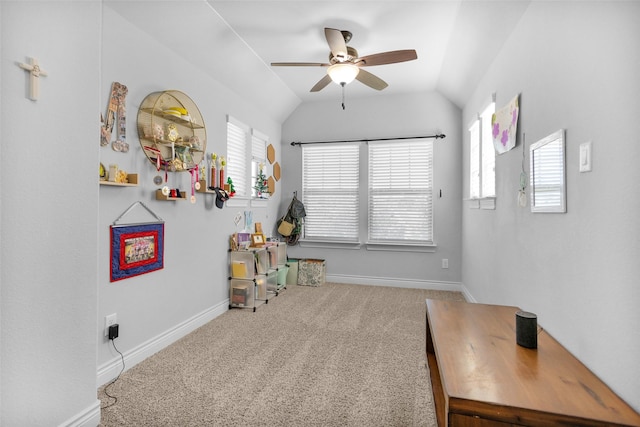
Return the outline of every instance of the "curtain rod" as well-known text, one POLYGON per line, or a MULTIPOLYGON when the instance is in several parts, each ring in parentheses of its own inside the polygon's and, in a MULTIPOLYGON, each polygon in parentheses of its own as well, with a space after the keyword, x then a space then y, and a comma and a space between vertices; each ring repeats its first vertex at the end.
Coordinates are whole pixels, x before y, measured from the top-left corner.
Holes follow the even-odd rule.
POLYGON ((291 142, 291 146, 298 146, 310 144, 319 144, 340 143, 359 142, 382 141, 396 140, 415 139, 429 139, 433 138, 438 139, 447 137, 443 134, 435 134, 437 135, 420 136, 406 137, 384 138, 375 138, 352 140, 345 140, 323 141, 299 142, 291 142))

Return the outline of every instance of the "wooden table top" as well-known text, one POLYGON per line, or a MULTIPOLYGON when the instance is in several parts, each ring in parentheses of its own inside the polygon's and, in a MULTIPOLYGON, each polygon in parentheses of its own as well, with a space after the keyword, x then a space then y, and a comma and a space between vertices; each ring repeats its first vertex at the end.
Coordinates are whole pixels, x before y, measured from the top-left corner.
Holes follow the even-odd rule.
MULTIPOLYGON (((607 423, 640 426, 640 415, 621 399, 577 359, 539 326, 538 349, 529 349, 516 345, 515 314, 520 308, 514 307, 427 299, 427 318, 444 390, 449 399, 449 410, 454 412, 459 401, 468 407, 468 401, 474 401, 479 411, 497 405, 547 413, 597 420, 607 423)), ((612 354, 612 364, 616 358, 612 354)))

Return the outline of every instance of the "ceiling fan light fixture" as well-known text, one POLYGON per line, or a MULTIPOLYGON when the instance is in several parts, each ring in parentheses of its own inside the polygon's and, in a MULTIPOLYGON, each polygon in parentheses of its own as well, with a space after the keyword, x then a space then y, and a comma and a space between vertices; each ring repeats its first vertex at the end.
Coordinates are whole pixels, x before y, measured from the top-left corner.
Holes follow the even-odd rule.
POLYGON ((344 84, 348 84, 352 82, 357 76, 360 70, 358 67, 350 63, 339 63, 332 65, 328 68, 327 73, 331 77, 332 81, 340 85, 344 84))

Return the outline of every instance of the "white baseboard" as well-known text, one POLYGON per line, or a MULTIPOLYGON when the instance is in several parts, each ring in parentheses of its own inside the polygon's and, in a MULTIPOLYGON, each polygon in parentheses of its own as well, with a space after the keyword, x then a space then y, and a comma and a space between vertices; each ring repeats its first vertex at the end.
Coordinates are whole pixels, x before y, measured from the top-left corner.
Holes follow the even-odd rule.
POLYGON ((333 283, 362 284, 378 286, 383 286, 420 289, 433 290, 454 291, 461 292, 467 302, 478 303, 463 283, 459 282, 452 282, 425 280, 401 279, 360 276, 338 275, 326 275, 326 281, 333 283))
MULTIPOLYGON (((219 316, 229 310, 229 300, 227 299, 222 302, 205 310, 200 313, 151 339, 130 350, 123 353, 125 362, 126 369, 129 369, 159 351, 181 338, 219 316)), ((97 374, 97 383, 100 387, 115 378, 120 372, 122 368, 122 358, 119 356, 98 367, 97 374)))
POLYGON ((340 275, 326 275, 326 281, 333 283, 358 284, 362 284, 378 286, 383 286, 432 290, 456 291, 465 293, 461 282, 452 282, 425 280, 403 279, 388 278, 361 276, 340 275))
POLYGON ((469 291, 466 286, 462 285, 462 291, 461 291, 465 297, 466 301, 469 302, 473 303, 477 303, 477 301, 469 291))
POLYGON ((96 400, 94 403, 84 410, 59 425, 59 427, 95 427, 99 425, 101 421, 101 410, 100 408, 101 404, 100 400, 96 400))

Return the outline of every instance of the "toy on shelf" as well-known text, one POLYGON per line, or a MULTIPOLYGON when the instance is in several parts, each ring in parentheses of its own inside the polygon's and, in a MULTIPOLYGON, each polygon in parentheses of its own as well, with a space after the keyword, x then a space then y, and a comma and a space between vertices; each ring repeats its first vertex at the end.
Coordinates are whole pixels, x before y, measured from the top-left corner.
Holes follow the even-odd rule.
POLYGON ((227 181, 228 188, 225 187, 225 190, 227 190, 229 194, 229 197, 233 197, 235 194, 235 188, 232 180, 230 176, 229 178, 228 176, 227 181))

